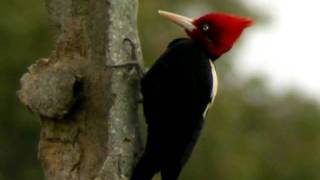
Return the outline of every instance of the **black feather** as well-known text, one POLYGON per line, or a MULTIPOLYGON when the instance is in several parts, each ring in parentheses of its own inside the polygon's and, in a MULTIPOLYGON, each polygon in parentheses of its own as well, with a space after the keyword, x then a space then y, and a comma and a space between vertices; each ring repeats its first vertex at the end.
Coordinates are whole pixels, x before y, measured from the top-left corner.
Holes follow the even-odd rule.
POLYGON ((148 131, 147 142, 144 154, 138 163, 133 173, 131 180, 151 180, 155 173, 160 171, 163 180, 177 180, 183 166, 190 156, 202 128, 204 120, 203 113, 211 100, 212 80, 211 67, 209 63, 209 57, 203 48, 190 39, 177 39, 170 43, 167 49, 164 53, 142 79, 141 84, 143 100, 144 113, 148 127, 148 131))

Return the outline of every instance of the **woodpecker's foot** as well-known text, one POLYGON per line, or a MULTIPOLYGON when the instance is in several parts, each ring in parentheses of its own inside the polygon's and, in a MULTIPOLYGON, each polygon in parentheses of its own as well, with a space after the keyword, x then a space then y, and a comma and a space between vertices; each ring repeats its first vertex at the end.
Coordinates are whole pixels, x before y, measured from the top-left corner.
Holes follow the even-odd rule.
MULTIPOLYGON (((141 66, 137 61, 128 61, 128 62, 117 64, 107 64, 106 66, 109 68, 116 68, 131 67, 135 67, 137 70, 139 78, 140 78, 141 80, 144 75, 146 71, 144 71, 144 70, 141 66)), ((143 97, 141 93, 140 92, 137 98, 137 103, 141 104, 142 102, 143 104, 143 97)), ((146 70, 148 70, 147 68, 146 70)))
POLYGON ((116 64, 107 64, 106 66, 110 68, 117 68, 130 67, 134 67, 136 68, 138 72, 139 78, 142 78, 143 77, 145 73, 143 67, 141 67, 141 65, 136 61, 128 61, 128 62, 116 64))

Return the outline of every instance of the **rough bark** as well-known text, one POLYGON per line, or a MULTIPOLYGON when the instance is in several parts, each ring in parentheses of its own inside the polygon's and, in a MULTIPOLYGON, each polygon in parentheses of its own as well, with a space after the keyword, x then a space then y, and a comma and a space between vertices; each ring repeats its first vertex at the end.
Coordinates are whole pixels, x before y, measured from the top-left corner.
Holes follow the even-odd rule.
POLYGON ((139 78, 137 68, 129 65, 116 67, 112 65, 135 61, 142 64, 139 41, 136 28, 137 0, 46 0, 50 24, 55 33, 56 46, 49 58, 39 60, 28 68, 28 72, 21 77, 21 88, 18 92, 19 99, 34 113, 40 117, 42 126, 39 145, 39 155, 47 180, 117 180, 128 179, 141 147, 139 134, 137 108, 139 85, 139 78))

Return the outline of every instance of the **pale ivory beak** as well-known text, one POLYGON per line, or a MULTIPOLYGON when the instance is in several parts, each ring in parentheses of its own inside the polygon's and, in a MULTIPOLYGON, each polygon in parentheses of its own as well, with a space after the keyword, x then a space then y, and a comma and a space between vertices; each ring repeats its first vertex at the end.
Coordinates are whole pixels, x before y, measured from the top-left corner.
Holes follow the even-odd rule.
POLYGON ((158 13, 162 16, 170 20, 176 24, 184 28, 189 31, 191 31, 197 28, 196 27, 193 23, 192 24, 193 20, 193 19, 186 17, 173 13, 165 11, 159 10, 158 13))

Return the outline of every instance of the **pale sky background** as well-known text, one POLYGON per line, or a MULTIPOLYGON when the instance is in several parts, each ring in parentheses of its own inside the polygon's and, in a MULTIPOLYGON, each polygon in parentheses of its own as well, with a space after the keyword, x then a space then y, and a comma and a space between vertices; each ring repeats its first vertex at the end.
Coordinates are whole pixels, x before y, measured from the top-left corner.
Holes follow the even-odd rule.
POLYGON ((267 82, 273 90, 280 92, 286 89, 291 89, 295 88, 309 96, 317 98, 320 102, 320 15, 320 1, 312 0, 296 1, 298 0, 243 0, 249 6, 264 11, 271 16, 271 23, 265 26, 257 26, 247 31, 242 41, 243 45, 238 50, 236 61, 236 70, 240 73, 249 76, 253 74, 261 74, 266 77, 267 82))

